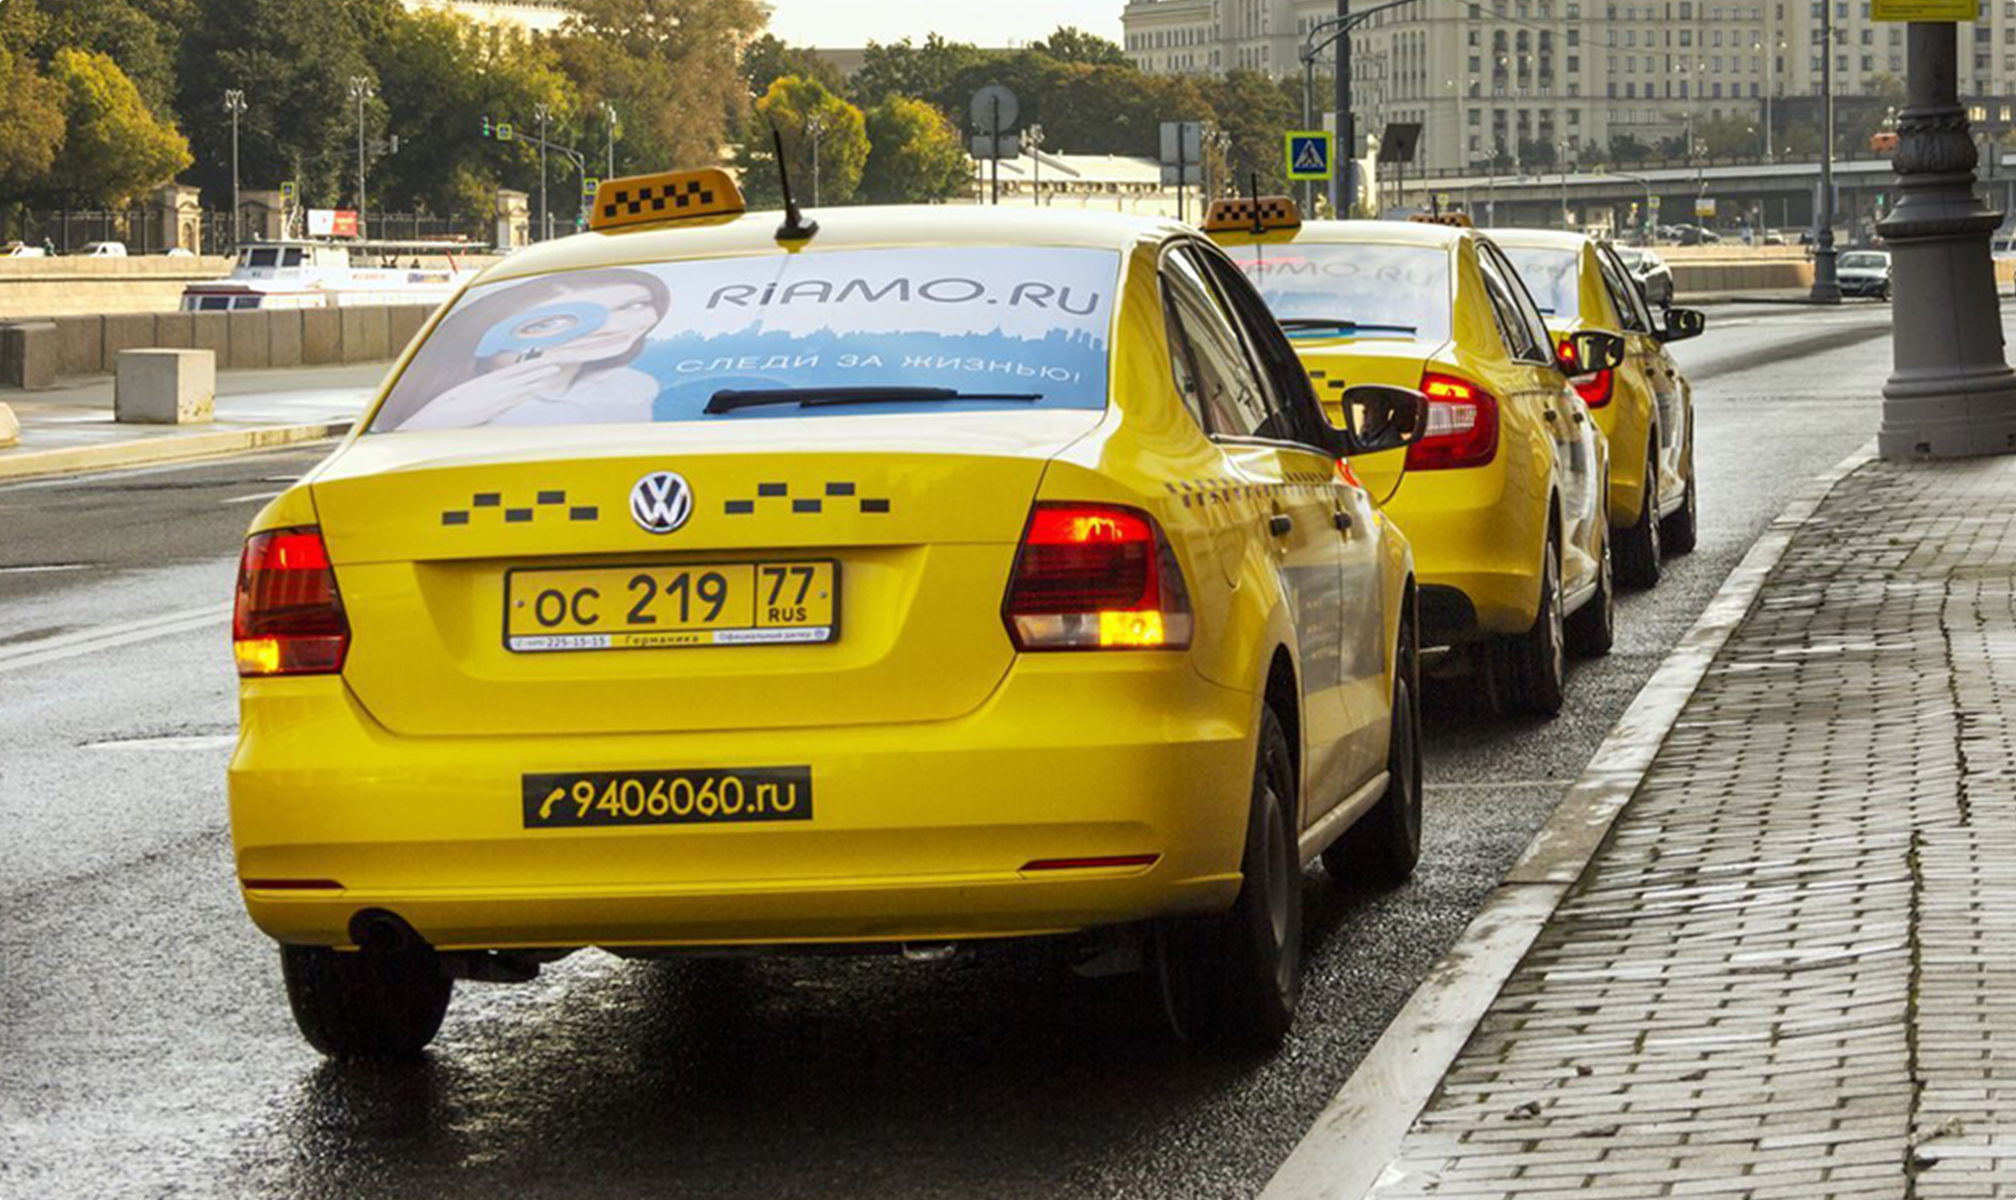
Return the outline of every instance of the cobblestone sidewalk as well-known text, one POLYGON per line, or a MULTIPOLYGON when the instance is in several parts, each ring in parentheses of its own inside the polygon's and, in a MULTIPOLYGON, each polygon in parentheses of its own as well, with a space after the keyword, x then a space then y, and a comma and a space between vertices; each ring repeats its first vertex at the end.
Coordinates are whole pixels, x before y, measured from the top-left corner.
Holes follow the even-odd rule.
POLYGON ((1631 807, 1489 1011, 1372 1195, 1386 1200, 1423 1195, 1547 1197, 2016 1197, 2016 458, 1931 466, 1869 465, 1842 482, 1798 536, 1672 731, 1631 807))

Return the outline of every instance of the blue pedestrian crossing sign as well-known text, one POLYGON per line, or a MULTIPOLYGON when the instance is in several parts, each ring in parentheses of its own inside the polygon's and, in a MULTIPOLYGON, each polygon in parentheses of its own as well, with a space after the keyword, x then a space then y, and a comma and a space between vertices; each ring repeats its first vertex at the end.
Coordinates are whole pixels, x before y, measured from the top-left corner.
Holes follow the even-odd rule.
POLYGON ((1288 179, 1296 181, 1319 181, 1332 179, 1334 172, 1334 136, 1326 131, 1291 131, 1286 136, 1286 172, 1288 179))

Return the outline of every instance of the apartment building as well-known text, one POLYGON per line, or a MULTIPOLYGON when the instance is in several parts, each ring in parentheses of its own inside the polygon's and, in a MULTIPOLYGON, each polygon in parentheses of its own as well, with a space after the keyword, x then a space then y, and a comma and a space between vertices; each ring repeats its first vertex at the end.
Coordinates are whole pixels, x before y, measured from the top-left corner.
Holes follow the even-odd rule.
MULTIPOLYGON (((1511 163, 1539 144, 1570 160, 1593 159, 1625 135, 1649 145, 1684 136, 1693 123, 1710 117, 1738 116, 1756 128, 1761 154, 1767 105, 1781 139, 1793 113, 1810 110, 1821 74, 1823 2, 1832 4, 1837 95, 1875 95, 1905 72, 1905 26, 1873 21, 1869 0, 1484 0, 1419 0, 1414 4, 1369 18, 1354 34, 1354 108, 1363 130, 1374 132, 1395 121, 1424 125, 1420 162, 1430 169, 1465 169, 1493 161, 1511 163)), ((1280 76, 1300 75, 1311 32, 1338 13, 1335 0, 1131 0, 1123 12, 1126 50, 1143 69, 1155 72, 1217 73, 1244 67, 1280 76)), ((1982 0, 1980 21, 1961 27, 1961 93, 1975 98, 1975 118, 2006 126, 2016 85, 2016 0, 1982 0)), ((1316 68, 1325 77, 1333 69, 1327 52, 1316 68)))

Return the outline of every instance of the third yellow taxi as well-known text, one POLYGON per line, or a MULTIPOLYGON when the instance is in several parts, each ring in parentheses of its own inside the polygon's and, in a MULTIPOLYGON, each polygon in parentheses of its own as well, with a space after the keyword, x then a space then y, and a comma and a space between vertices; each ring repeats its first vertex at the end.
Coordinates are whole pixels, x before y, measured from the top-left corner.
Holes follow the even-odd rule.
MULTIPOLYGON (((1606 510, 1607 444, 1570 378, 1542 315, 1502 251, 1465 221, 1302 221, 1292 199, 1263 198, 1215 204, 1205 227, 1257 286, 1287 331, 1327 405, 1353 386, 1376 383, 1420 388, 1430 402, 1427 436, 1406 450, 1352 458, 1352 466, 1409 536, 1417 555, 1424 643, 1471 648, 1496 700, 1506 708, 1551 715, 1563 705, 1567 651, 1607 654, 1613 635, 1612 559, 1606 510)), ((1620 365, 1623 339, 1605 330, 1577 330, 1566 339, 1577 362, 1599 371, 1620 365)))
POLYGON ((1625 361, 1617 369, 1580 372, 1573 382, 1612 447, 1608 504, 1621 582, 1634 587, 1653 587, 1662 573, 1662 554, 1691 552, 1697 537, 1698 491, 1694 475, 1694 421, 1691 387, 1665 345, 1700 335, 1706 320, 1698 311, 1670 308, 1656 319, 1642 292, 1612 247, 1585 234, 1560 230, 1493 230, 1490 237, 1506 252, 1542 311, 1564 357, 1572 353, 1572 334, 1590 328, 1622 333, 1628 346, 1625 361))
POLYGON ((720 170, 604 183, 589 233, 516 253, 464 288, 406 353, 355 435, 257 517, 243 553, 235 628, 243 716, 229 793, 239 881, 253 920, 278 943, 296 1020, 311 1043, 334 1055, 410 1055, 438 1031, 454 979, 514 980, 584 946, 635 956, 729 950, 873 948, 933 960, 990 938, 1073 935, 1086 969, 1146 958, 1177 1026, 1272 1044, 1289 1028, 1299 993, 1302 867, 1317 858, 1353 878, 1405 879, 1422 841, 1414 575, 1407 543, 1338 460, 1408 446, 1426 421, 1419 392, 1375 385, 1346 392, 1334 427, 1265 305, 1224 253, 1187 225, 1117 216, 945 207, 752 214, 720 170))

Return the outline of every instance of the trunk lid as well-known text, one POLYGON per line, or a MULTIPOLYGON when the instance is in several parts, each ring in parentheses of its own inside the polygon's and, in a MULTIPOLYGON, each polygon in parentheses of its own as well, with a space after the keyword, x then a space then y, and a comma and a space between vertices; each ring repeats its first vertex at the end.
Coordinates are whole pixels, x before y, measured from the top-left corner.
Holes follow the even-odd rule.
POLYGON ((1001 413, 872 415, 662 426, 468 430, 368 436, 350 446, 311 480, 312 494, 354 634, 344 679, 373 717, 398 734, 519 736, 721 730, 949 719, 974 710, 1001 681, 1013 655, 999 613, 1016 546, 1048 460, 1100 424, 1097 410, 1001 413), (790 561, 837 564, 837 637, 828 643, 712 645, 656 649, 519 652, 506 648, 507 574, 517 571, 625 569, 667 576, 678 568, 790 561), (642 477, 675 471, 691 486, 691 517, 670 535, 648 533, 632 515, 632 489, 642 477))
MULTIPOLYGON (((1333 423, 1341 419, 1341 399, 1347 389, 1369 383, 1418 389, 1431 362, 1447 347, 1406 338, 1366 336, 1352 339, 1297 339, 1295 345, 1317 393, 1333 423)), ((1405 451, 1393 451, 1380 454, 1351 456, 1350 466, 1376 500, 1392 493, 1404 470, 1405 451)))

